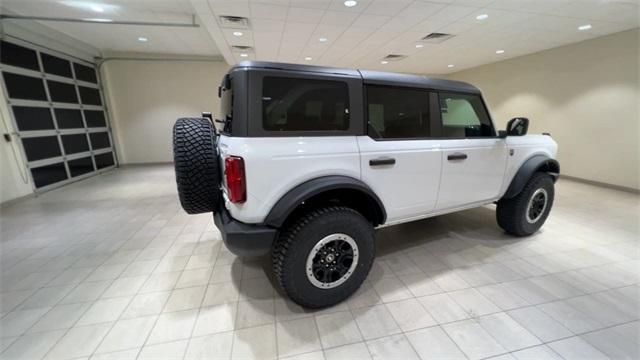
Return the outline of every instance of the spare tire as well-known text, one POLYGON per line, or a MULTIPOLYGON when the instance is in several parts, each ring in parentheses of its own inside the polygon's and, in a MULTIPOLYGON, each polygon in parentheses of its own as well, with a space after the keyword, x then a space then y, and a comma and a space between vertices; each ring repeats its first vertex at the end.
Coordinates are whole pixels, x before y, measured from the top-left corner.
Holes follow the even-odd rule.
POLYGON ((197 214, 215 211, 220 200, 220 166, 218 158, 218 153, 215 143, 216 134, 213 125, 207 118, 181 118, 176 121, 173 130, 173 150, 177 187, 181 204, 184 210, 190 214, 197 214))

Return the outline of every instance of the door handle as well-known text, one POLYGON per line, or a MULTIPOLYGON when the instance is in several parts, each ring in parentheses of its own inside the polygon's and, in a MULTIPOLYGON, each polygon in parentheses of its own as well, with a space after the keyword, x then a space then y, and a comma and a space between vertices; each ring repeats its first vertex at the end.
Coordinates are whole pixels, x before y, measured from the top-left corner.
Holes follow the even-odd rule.
POLYGON ((460 160, 464 160, 467 159, 467 155, 463 153, 453 153, 455 154, 448 155, 447 158, 450 161, 460 160))
POLYGON ((394 165, 396 161, 394 158, 376 158, 378 159, 373 159, 369 160, 369 165, 372 166, 392 165, 394 165))

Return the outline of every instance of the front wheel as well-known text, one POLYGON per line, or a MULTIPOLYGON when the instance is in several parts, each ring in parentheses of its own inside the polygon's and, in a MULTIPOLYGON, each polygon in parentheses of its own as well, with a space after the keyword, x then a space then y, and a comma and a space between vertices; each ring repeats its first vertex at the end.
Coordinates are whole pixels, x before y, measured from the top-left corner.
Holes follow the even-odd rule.
POLYGON ((336 206, 313 210, 286 227, 275 243, 272 254, 275 275, 281 287, 293 301, 307 308, 320 308, 337 304, 355 292, 366 278, 372 266, 375 254, 375 236, 373 227, 361 214, 350 208, 336 206))
POLYGON ((498 201, 496 214, 498 225, 508 233, 518 236, 525 236, 533 234, 543 225, 547 218, 551 209, 554 198, 554 184, 551 176, 545 173, 535 173, 527 183, 521 192, 513 198, 498 201))

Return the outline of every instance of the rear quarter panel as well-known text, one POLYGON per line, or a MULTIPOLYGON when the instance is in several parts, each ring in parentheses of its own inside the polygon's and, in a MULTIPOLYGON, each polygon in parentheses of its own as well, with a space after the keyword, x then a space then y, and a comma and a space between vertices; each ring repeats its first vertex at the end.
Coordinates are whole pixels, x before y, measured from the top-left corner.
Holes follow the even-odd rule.
MULTIPOLYGON (((225 206, 236 220, 247 223, 262 223, 275 203, 288 191, 301 183, 318 177, 330 175, 342 175, 360 179, 360 161, 356 136, 288 137, 254 137, 250 138, 238 137, 230 137, 221 135, 218 143, 222 159, 228 156, 239 156, 244 159, 246 176, 247 198, 246 203, 234 204, 229 202, 225 193, 225 206)), ((223 179, 223 192, 227 191, 223 179)), ((221 164, 224 168, 224 159, 221 164)))

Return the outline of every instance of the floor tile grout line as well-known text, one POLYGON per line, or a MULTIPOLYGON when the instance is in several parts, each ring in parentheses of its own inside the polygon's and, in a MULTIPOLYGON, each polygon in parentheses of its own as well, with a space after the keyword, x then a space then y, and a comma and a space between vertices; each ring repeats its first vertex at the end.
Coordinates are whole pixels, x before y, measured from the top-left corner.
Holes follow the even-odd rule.
MULTIPOLYGON (((185 350, 182 357, 184 359, 189 350, 195 329, 199 320, 200 316, 207 293, 209 289, 209 285, 213 276, 213 270, 216 265, 220 251, 218 250, 216 254, 216 258, 213 263, 210 267, 211 268, 211 272, 204 287, 204 292, 201 299, 195 319, 195 321, 191 329, 190 333, 185 350)), ((235 317, 237 317, 237 303, 236 306, 232 331, 235 331, 235 317)), ((204 230, 200 235, 199 240, 204 232, 204 230)), ((179 281, 179 277, 176 283, 176 287, 179 281)), ((233 343, 233 335, 232 337, 232 345, 233 343)))
MULTIPOLYGON (((96 352, 100 347, 104 341, 111 332, 115 326, 122 318, 125 313, 136 297, 149 279, 153 273, 152 269, 151 273, 147 274, 147 278, 134 294, 131 297, 131 299, 117 318, 101 340, 92 352, 90 357, 93 357, 96 352)), ((154 268, 154 270, 159 266, 159 262, 154 268)), ((129 265, 136 261, 135 260, 129 264, 129 265)), ((136 319, 132 318, 130 319, 125 319, 127 320, 136 319)), ((123 272, 127 269, 125 268, 123 272)), ((140 318, 139 316, 135 318, 140 318)), ((105 291, 109 289, 107 288, 105 291)), ((150 331, 154 329, 152 328, 150 331)), ((154 324, 155 327, 155 321, 154 324)), ((158 316, 160 315, 155 315, 158 316)), ((145 316, 140 316, 143 317, 145 316)))
MULTIPOLYGON (((46 358, 46 357, 60 342, 75 326, 82 318, 91 308, 95 302, 99 300, 101 298, 99 297, 95 300, 91 301, 91 306, 90 304, 87 308, 78 318, 69 328, 65 329, 65 333, 56 341, 54 345, 50 347, 48 351, 42 356, 42 359, 46 358)), ((113 280, 108 287, 105 287, 100 296, 106 292, 108 288, 115 280, 114 278, 113 280)), ((87 326, 98 325, 96 324, 88 324, 87 326)))
MULTIPOLYGON (((137 294, 139 294, 140 289, 144 286, 144 282, 138 291, 132 296, 131 295, 131 299, 125 308, 115 321, 113 321, 113 323, 109 330, 107 331, 96 347, 92 352, 91 356, 93 356, 99 347, 106 337, 111 331, 115 325, 119 320, 133 300, 137 294)), ((113 280, 110 286, 106 287, 102 294, 103 295, 109 288, 120 276, 119 276, 114 279, 113 280)), ((135 258, 127 264, 127 267, 131 265, 137 258, 142 250, 141 250, 135 258)), ((145 284, 148 279, 153 273, 153 270, 147 277, 145 284)), ((98 299, 94 300, 93 303, 98 302, 101 298, 102 297, 98 297, 98 299)), ((126 267, 124 268, 121 274, 126 270, 126 267)), ((73 325, 69 330, 75 327, 73 325)), ((154 269, 160 264, 158 263, 154 269)), ((94 325, 96 324, 91 324, 87 326, 94 325)), ((166 250, 168 251, 170 247, 166 250)), ((79 317, 78 322, 80 319, 79 317)), ((177 234, 176 237, 177 239, 177 234)), ((121 245, 122 246, 125 244, 121 245)), ((105 262, 107 261, 106 259, 105 262)), ((122 296, 125 297, 127 296, 122 296)))
MULTIPOLYGON (((629 321, 597 329, 588 331, 582 333, 576 334, 575 333, 570 336, 568 336, 540 343, 540 344, 529 346, 519 349, 489 356, 482 359, 487 359, 498 356, 509 354, 536 347, 544 345, 556 353, 554 349, 547 344, 558 342, 577 337, 581 338, 584 335, 600 331, 605 330, 639 321, 639 319, 635 319, 630 321, 629 321)), ((595 348, 596 347, 590 344, 589 345, 595 348)), ((558 355, 562 357, 559 353, 558 355)))
MULTIPOLYGON (((178 282, 185 268, 183 268, 180 275, 176 281, 176 283, 172 286, 171 291, 165 303, 164 303, 160 312, 157 316, 151 329, 147 335, 138 352, 135 359, 139 359, 140 356, 156 326, 160 317, 163 313, 164 308, 168 302, 176 288, 178 282)), ((176 243, 179 235, 178 233, 171 244, 164 253, 163 257, 161 259, 161 263, 162 260, 176 243)), ((159 262, 154 271, 161 264, 159 262)), ((185 229, 183 228, 187 225, 185 223, 181 229, 185 229)), ((173 341, 179 341, 178 339, 173 341)), ((185 347, 185 351, 187 350, 185 347)))

